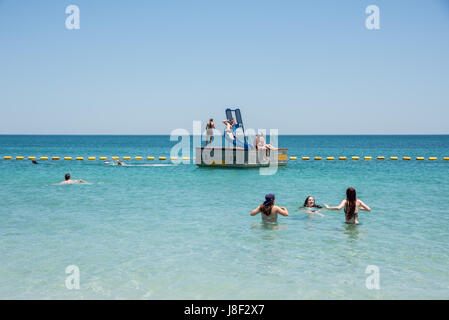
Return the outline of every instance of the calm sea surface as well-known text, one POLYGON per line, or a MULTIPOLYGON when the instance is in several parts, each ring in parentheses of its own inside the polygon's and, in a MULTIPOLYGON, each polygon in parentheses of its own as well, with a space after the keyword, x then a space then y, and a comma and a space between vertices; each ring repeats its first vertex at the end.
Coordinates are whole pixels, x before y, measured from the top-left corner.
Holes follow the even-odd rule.
POLYGON ((361 161, 292 160, 272 176, 259 175, 259 170, 200 168, 192 164, 173 165, 168 161, 157 161, 158 156, 169 156, 172 144, 168 136, 14 136, 0 135, 0 298, 27 299, 348 299, 449 299, 449 203, 449 161, 442 161, 443 156, 449 157, 449 136, 280 136, 278 145, 289 149, 289 156, 348 156, 361 156, 361 161), (356 188, 359 197, 372 208, 371 212, 360 212, 358 226, 345 225, 343 212, 321 210, 324 217, 311 217, 298 209, 308 195, 313 195, 320 204, 339 205, 348 186, 356 188), (277 204, 289 208, 290 217, 280 217, 278 226, 263 226, 260 216, 252 217, 248 213, 262 202, 265 194, 275 193, 277 204), (133 160, 125 162, 138 166, 121 167, 104 165, 103 161, 87 161, 87 156, 144 156, 156 156, 156 161, 133 160), (84 161, 41 161, 35 166, 28 160, 3 160, 4 156, 57 156, 86 157, 84 161), (68 290, 65 284, 69 264, 80 268, 80 290, 68 290), (369 290, 366 285, 368 265, 379 268, 380 290, 369 290), (375 160, 379 156, 438 156, 438 161, 375 160), (69 171, 74 179, 85 179, 89 184, 57 185, 69 171), (364 156, 374 156, 372 161, 362 160, 364 156))

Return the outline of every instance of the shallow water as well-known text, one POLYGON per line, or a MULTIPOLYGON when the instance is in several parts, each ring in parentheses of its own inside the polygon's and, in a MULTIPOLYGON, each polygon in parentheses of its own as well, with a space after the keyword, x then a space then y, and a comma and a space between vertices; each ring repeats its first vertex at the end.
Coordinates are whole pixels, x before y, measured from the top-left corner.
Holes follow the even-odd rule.
MULTIPOLYGON (((440 159, 449 155, 449 136, 280 136, 280 146, 289 148, 289 156, 368 156, 438 156, 438 161, 370 160, 348 161, 292 161, 273 176, 261 176, 258 170, 199 168, 192 164, 161 166, 107 166, 101 161, 41 161, 35 166, 27 160, 3 160, 3 156, 144 156, 169 156, 171 143, 168 136, 0 136, 0 184, 2 189, 0 236, 0 298, 73 299, 330 299, 447 299, 449 295, 448 261, 449 211, 446 207, 449 194, 449 162, 440 159), (358 226, 345 225, 343 212, 320 210, 325 217, 310 217, 299 209, 307 195, 313 195, 320 204, 339 205, 348 186, 356 187, 359 197, 372 208, 372 212, 360 212, 358 226), (258 205, 269 192, 276 193, 277 204, 289 208, 290 217, 280 217, 278 226, 262 225, 260 216, 250 217, 248 212, 258 205), (79 266, 81 275, 79 290, 67 290, 65 268, 69 265, 79 266), (370 290, 365 285, 366 269, 371 264, 380 269, 380 290, 370 290), (57 185, 69 171, 74 179, 85 179, 89 184, 57 185)), ((168 161, 130 160, 128 164, 168 164, 168 161)))

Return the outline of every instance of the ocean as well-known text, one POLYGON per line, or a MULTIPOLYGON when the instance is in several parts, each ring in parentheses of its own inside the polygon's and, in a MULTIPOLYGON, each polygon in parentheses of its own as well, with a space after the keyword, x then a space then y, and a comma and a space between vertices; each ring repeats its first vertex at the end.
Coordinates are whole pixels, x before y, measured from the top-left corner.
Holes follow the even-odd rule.
POLYGON ((158 160, 159 155, 169 157, 171 147, 176 143, 167 136, 88 136, 0 135, 0 183, 1 187, 0 214, 0 299, 447 299, 449 295, 449 274, 447 270, 449 259, 449 210, 446 206, 449 195, 449 162, 442 157, 449 157, 449 135, 345 136, 279 136, 279 147, 289 148, 288 155, 298 157, 272 175, 261 175, 257 169, 200 168, 191 163, 175 165, 168 160, 158 160), (338 205, 345 197, 345 189, 351 186, 357 190, 357 196, 372 208, 371 212, 360 212, 358 226, 344 224, 344 212, 320 210, 324 217, 310 216, 299 209, 307 196, 312 195, 319 204, 338 205), (248 213, 262 203, 266 193, 275 193, 277 205, 288 207, 289 217, 280 217, 276 226, 262 224, 260 215, 252 217, 248 213), (89 161, 89 157, 131 156, 130 166, 107 166, 101 160, 89 161), (68 265, 79 268, 79 289, 67 289, 68 265), (88 184, 60 185, 66 173, 88 184), (60 156, 62 160, 39 160, 40 156, 60 156), (37 156, 38 165, 33 165, 27 156, 37 156), (85 157, 84 161, 62 159, 66 157, 85 157), (339 161, 338 156, 348 156, 346 161, 339 161), (24 156, 25 160, 15 160, 15 156, 24 156), (437 161, 429 161, 427 157, 438 157, 437 161), (134 160, 134 156, 142 156, 144 160, 134 160), (351 156, 359 156, 361 160, 351 160, 351 156), (373 160, 364 160, 363 156, 372 156, 373 160), (377 160, 376 156, 385 156, 386 160, 377 160), (402 156, 410 156, 412 160, 402 160, 402 156), (329 156, 336 157, 334 161, 325 160, 329 156), (146 160, 147 156, 155 156, 155 160, 146 160), (414 160, 422 155, 423 161, 414 160), (301 160, 308 155, 311 160, 301 160), (312 160, 321 155, 322 160, 312 160))

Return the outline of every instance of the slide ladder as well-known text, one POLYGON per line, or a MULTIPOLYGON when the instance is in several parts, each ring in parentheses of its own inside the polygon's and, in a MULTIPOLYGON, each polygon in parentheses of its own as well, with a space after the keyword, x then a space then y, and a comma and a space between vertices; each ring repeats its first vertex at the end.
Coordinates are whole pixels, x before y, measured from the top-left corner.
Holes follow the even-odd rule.
POLYGON ((234 136, 234 140, 233 140, 225 133, 225 139, 231 143, 235 147, 239 147, 243 148, 247 150, 251 150, 255 148, 252 145, 248 143, 246 135, 245 135, 243 123, 240 110, 239 108, 233 109, 227 108, 225 111, 227 120, 231 120, 233 117, 236 123, 232 130, 234 136), (244 140, 243 142, 238 139, 236 135, 236 130, 237 128, 241 128, 243 132, 244 140), (233 112, 235 116, 234 118, 233 116, 233 112))

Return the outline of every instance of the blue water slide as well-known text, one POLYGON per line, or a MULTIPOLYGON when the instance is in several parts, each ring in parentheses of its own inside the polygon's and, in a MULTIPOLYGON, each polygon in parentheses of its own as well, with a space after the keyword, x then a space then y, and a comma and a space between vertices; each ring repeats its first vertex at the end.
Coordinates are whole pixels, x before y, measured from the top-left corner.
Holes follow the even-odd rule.
POLYGON ((235 139, 234 140, 229 137, 226 133, 225 131, 224 135, 226 140, 232 144, 233 144, 234 147, 238 147, 243 148, 246 150, 252 150, 254 149, 253 145, 250 144, 246 142, 243 142, 236 137, 236 131, 237 127, 233 127, 232 131, 235 139))

